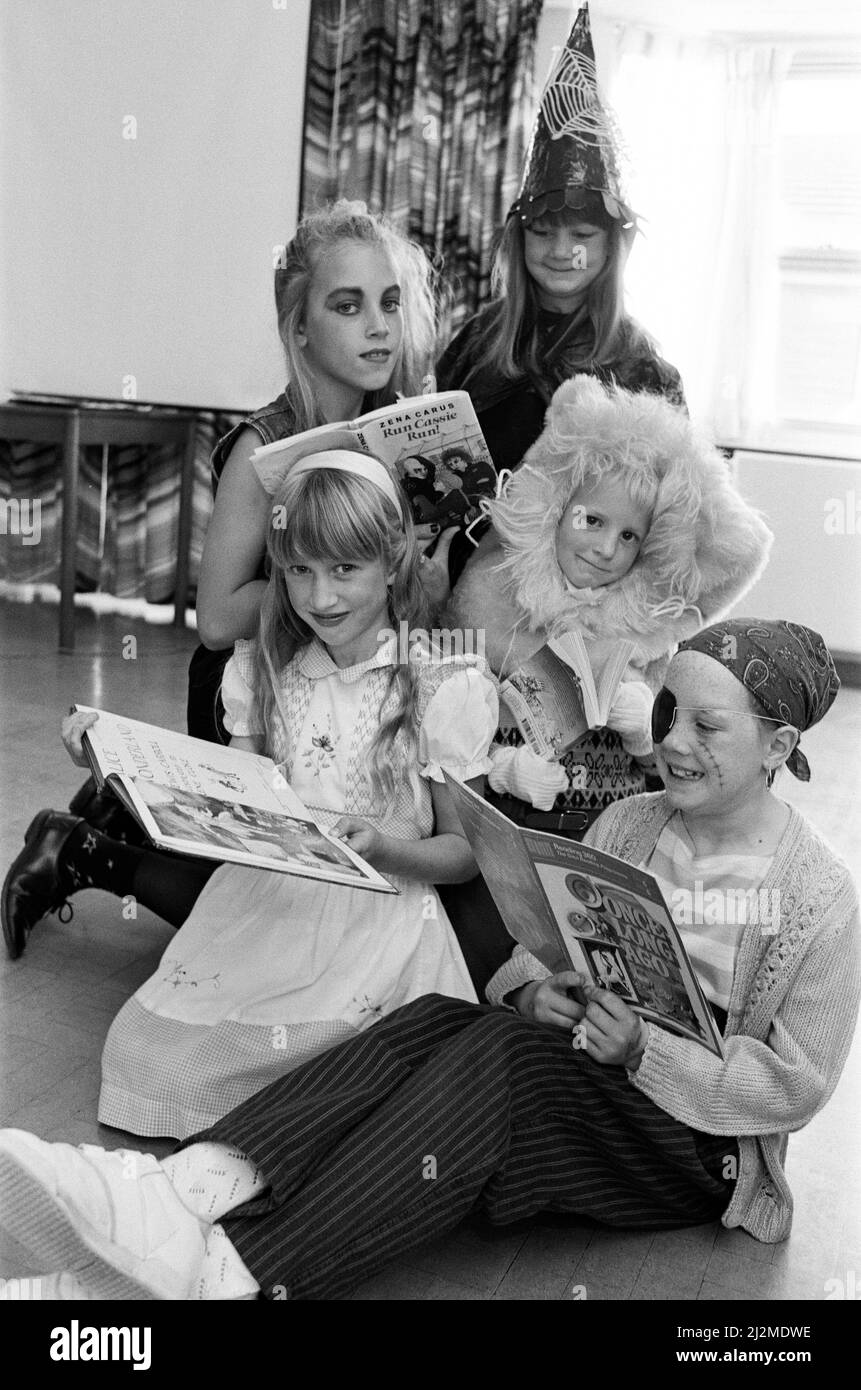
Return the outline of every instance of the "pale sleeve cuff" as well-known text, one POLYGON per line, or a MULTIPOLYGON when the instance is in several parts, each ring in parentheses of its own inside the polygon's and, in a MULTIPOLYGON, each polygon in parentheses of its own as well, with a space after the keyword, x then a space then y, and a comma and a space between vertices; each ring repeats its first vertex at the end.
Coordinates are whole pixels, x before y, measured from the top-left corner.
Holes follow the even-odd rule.
POLYGON ((251 644, 237 643, 233 655, 226 665, 222 679, 221 694, 225 711, 224 724, 231 736, 258 736, 262 731, 254 721, 254 692, 250 683, 252 672, 250 653, 245 648, 251 644))
POLYGON ((478 670, 471 668, 457 671, 436 690, 429 703, 419 731, 418 752, 421 777, 440 783, 444 782, 443 769, 463 782, 487 774, 491 766, 489 752, 498 724, 498 697, 493 682, 478 670))
POLYGON ((529 952, 522 946, 517 944, 512 955, 496 972, 486 987, 486 998, 491 1005, 504 1006, 505 996, 531 981, 549 978, 551 972, 529 952))

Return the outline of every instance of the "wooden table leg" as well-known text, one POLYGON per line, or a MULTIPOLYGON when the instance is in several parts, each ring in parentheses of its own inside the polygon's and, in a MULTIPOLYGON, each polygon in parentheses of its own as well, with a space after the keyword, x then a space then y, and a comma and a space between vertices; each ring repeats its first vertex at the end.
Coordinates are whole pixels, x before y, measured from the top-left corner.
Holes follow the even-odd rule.
POLYGON ((62 533, 60 567, 60 594, 59 647, 61 651, 73 651, 75 643, 75 620, 74 601, 76 581, 77 519, 80 424, 80 414, 74 409, 67 418, 63 457, 62 486, 62 533))
POLYGON ((178 524, 177 557, 175 576, 175 596, 173 626, 182 628, 186 627, 186 615, 190 562, 190 548, 192 527, 193 493, 196 453, 197 421, 193 416, 189 423, 182 465, 178 524))

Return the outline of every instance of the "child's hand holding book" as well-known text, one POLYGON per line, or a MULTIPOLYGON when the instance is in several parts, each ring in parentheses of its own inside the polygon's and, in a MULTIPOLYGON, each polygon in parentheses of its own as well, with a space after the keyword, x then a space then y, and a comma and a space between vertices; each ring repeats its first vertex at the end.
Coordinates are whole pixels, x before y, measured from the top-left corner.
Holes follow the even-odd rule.
POLYGON ((72 760, 77 766, 89 769, 90 763, 83 747, 82 740, 84 733, 95 724, 99 717, 97 711, 74 711, 63 719, 61 730, 62 741, 67 752, 72 760))
POLYGON ((619 686, 607 716, 607 727, 621 735, 623 747, 633 757, 648 757, 653 751, 651 732, 651 713, 653 702, 652 692, 643 681, 623 681, 619 686))
POLYGON ((360 817, 344 815, 340 817, 331 828, 330 833, 333 837, 343 840, 356 853, 373 865, 375 860, 378 859, 384 847, 384 836, 368 821, 360 817))
POLYGON ((602 1064, 623 1066, 631 1072, 637 1069, 648 1041, 648 1024, 614 993, 591 984, 583 973, 568 970, 539 981, 535 979, 508 995, 507 1000, 522 1016, 539 1023, 572 1031, 575 1036, 574 1046, 602 1064))
POLYGON ((449 600, 451 592, 451 584, 449 572, 449 553, 454 537, 459 534, 458 528, 452 527, 433 537, 421 556, 419 576, 433 615, 438 613, 449 600), (427 552, 433 546, 432 554, 427 552))
POLYGON ((541 980, 533 980, 508 995, 506 1002, 511 1004, 524 1017, 536 1022, 571 1030, 581 1022, 585 1014, 587 1001, 584 989, 587 983, 586 975, 569 969, 541 980))
POLYGON ((590 1057, 605 1065, 623 1066, 629 1071, 637 1071, 649 1038, 649 1025, 612 991, 587 983, 584 988, 588 1002, 583 1021, 585 1037, 582 1046, 590 1057))

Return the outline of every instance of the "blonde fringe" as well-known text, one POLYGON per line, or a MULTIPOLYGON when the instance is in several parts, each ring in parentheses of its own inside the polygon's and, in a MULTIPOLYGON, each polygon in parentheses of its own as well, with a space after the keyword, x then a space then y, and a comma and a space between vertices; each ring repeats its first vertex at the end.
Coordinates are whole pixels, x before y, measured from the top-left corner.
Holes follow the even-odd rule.
MULTIPOLYGON (((516 379, 528 371, 539 377, 544 376, 537 334, 538 303, 534 286, 525 264, 523 228, 517 216, 508 219, 500 236, 491 273, 492 315, 488 324, 480 359, 473 364, 464 381, 466 388, 474 377, 488 370, 508 379, 516 379)), ((589 287, 583 307, 583 316, 592 326, 592 344, 586 356, 576 359, 570 355, 565 358, 565 375, 610 363, 619 356, 621 330, 624 318, 624 269, 630 249, 630 239, 626 237, 620 223, 614 221, 608 229, 608 256, 601 273, 589 287)))
MULTIPOLYGON (((403 523, 386 497, 366 479, 352 475, 321 470, 286 479, 273 501, 288 521, 284 530, 270 529, 268 543, 271 571, 254 646, 255 712, 258 725, 265 730, 265 752, 277 758, 276 719, 280 721, 288 744, 289 716, 284 706, 279 674, 300 648, 311 641, 312 633, 299 621, 289 601, 283 570, 290 554, 291 534, 298 529, 307 545, 302 555, 325 556, 342 560, 380 559, 385 573, 393 573, 389 602, 389 620, 395 632, 403 620, 412 628, 427 628, 429 615, 424 589, 418 576, 418 549, 411 521, 403 523)), ((415 809, 419 810, 421 786, 416 770, 418 752, 417 723, 419 676, 412 664, 394 666, 381 706, 381 720, 366 754, 366 777, 375 815, 384 821, 393 810, 398 789, 405 777, 411 786, 415 809)))

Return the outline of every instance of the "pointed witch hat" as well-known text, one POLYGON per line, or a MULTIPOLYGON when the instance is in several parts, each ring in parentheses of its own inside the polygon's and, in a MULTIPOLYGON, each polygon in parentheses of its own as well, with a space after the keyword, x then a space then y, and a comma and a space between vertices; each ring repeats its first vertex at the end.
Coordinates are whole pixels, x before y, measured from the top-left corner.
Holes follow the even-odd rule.
POLYGON ((528 225, 546 213, 581 206, 586 193, 600 194, 607 216, 621 220, 627 226, 636 225, 636 216, 625 201, 621 188, 619 137, 613 116, 599 94, 594 53, 589 22, 588 5, 583 5, 544 89, 528 152, 520 192, 509 213, 528 225))

